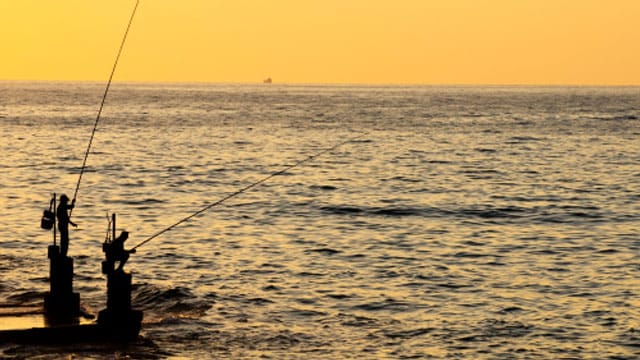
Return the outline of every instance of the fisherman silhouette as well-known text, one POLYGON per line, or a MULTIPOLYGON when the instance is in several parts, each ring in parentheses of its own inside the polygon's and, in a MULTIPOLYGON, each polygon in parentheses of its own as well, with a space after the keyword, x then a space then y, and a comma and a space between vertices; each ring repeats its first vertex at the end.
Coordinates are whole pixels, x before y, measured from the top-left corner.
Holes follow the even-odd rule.
POLYGON ((134 253, 137 251, 135 249, 127 250, 124 249, 124 243, 128 238, 129 233, 126 231, 122 231, 121 234, 110 243, 105 244, 105 254, 109 265, 108 269, 112 269, 116 261, 119 261, 119 265, 116 271, 123 271, 123 267, 129 258, 129 253, 134 253))
POLYGON ((60 204, 58 205, 56 214, 58 219, 58 229, 60 232, 60 240, 61 250, 60 255, 65 258, 67 255, 69 244, 69 232, 68 228, 69 224, 75 227, 78 225, 71 221, 69 215, 68 211, 74 208, 75 202, 75 198, 70 205, 68 203, 69 199, 64 193, 60 197, 60 204))

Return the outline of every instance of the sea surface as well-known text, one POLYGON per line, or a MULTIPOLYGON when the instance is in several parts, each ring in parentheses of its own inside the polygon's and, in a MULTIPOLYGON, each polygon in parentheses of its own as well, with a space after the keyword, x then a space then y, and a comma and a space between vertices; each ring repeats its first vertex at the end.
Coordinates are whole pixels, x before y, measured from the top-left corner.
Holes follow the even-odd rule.
MULTIPOLYGON (((211 204, 302 160, 308 160, 217 205, 139 247, 125 267, 134 275, 133 306, 145 311, 141 340, 128 346, 109 345, 39 346, 0 344, 0 358, 186 359, 640 359, 640 87, 518 87, 330 86, 261 84, 112 84, 78 191, 69 253, 75 260, 74 286, 87 310, 95 314, 106 306, 106 281, 100 270, 108 213, 118 213, 118 230, 130 231, 129 248, 211 204)), ((51 233, 39 228, 41 216, 53 193, 73 196, 104 88, 103 83, 0 82, 0 224, 0 305, 41 306, 48 287, 47 246, 54 240, 51 233)))

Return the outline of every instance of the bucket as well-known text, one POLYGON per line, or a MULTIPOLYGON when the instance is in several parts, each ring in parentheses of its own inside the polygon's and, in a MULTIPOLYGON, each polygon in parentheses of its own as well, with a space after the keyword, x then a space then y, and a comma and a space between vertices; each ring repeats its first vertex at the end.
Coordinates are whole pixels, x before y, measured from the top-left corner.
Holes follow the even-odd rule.
POLYGON ((51 230, 53 227, 55 220, 55 214, 50 210, 45 210, 44 209, 43 214, 41 221, 41 228, 47 230, 51 230))

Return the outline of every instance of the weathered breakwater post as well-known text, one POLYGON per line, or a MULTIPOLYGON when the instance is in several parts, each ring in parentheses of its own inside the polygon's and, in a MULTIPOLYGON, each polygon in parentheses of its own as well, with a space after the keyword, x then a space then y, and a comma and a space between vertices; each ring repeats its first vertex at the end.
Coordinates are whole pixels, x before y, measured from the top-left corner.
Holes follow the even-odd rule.
POLYGON ((57 234, 55 225, 56 217, 56 194, 54 193, 50 202, 49 209, 44 211, 40 226, 44 229, 53 231, 53 244, 48 246, 48 256, 50 264, 49 274, 50 290, 45 294, 44 303, 45 318, 48 323, 57 324, 70 324, 78 321, 77 317, 80 315, 80 297, 78 293, 73 292, 73 278, 74 272, 73 259, 65 255, 61 254, 61 250, 56 241, 57 234))
POLYGON ((139 310, 134 310, 131 305, 132 279, 131 274, 124 271, 123 266, 129 256, 129 251, 124 250, 124 242, 128 237, 128 233, 124 230, 119 237, 115 237, 116 221, 116 215, 113 213, 111 225, 112 227, 112 238, 103 244, 103 248, 106 258, 102 263, 102 273, 107 275, 107 308, 99 312, 98 319, 98 325, 115 336, 124 340, 128 340, 135 339, 140 331, 143 312, 139 310), (120 262, 118 268, 115 267, 116 260, 120 262))
POLYGON ((80 314, 80 295, 73 291, 73 277, 74 273, 73 258, 61 255, 59 245, 50 245, 48 248, 48 257, 50 261, 50 269, 49 273, 50 285, 50 291, 46 293, 44 301, 45 314, 48 322, 55 323, 72 323, 74 318, 77 318, 80 314))

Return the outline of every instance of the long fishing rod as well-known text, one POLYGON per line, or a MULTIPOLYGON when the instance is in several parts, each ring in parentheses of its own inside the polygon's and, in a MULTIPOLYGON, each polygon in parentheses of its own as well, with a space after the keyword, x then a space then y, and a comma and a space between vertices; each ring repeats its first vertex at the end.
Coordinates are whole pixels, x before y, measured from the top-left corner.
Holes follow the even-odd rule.
POLYGON ((212 208, 261 184, 276 176, 283 174, 292 169, 300 165, 348 143, 367 135, 367 133, 363 133, 359 135, 338 143, 330 147, 296 162, 296 163, 286 166, 280 170, 273 173, 230 194, 208 205, 188 216, 178 221, 172 225, 156 233, 132 248, 131 250, 134 250, 161 235, 171 230, 177 226, 199 215, 212 208))
MULTIPOLYGON (((136 0, 136 3, 132 12, 115 60, 113 66, 112 70, 105 89, 90 138, 88 144, 75 190, 73 198, 73 202, 75 202, 79 189, 83 174, 85 170, 88 157, 103 108, 117 67, 118 62, 120 57, 132 23, 140 0, 136 0)), ((70 213, 74 210, 71 208, 70 213)))

